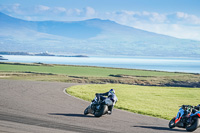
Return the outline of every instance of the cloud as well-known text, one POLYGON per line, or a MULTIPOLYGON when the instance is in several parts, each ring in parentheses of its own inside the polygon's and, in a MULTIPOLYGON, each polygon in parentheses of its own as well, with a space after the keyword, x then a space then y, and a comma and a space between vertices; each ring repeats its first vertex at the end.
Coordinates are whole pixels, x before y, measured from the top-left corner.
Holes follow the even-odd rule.
POLYGON ((72 18, 81 19, 79 18, 84 19, 82 18, 87 19, 95 16, 96 12, 92 7, 86 7, 81 9, 73 8, 75 9, 71 8, 69 9, 62 7, 50 7, 42 5, 39 5, 35 7, 35 13, 33 14, 37 14, 42 15, 46 17, 47 15, 52 21, 52 17, 52 16, 57 15, 55 16, 57 17, 53 18, 54 19, 59 19, 59 17, 63 19, 64 18, 72 18))
POLYGON ((51 9, 50 7, 42 5, 38 5, 39 6, 36 6, 35 10, 37 11, 35 12, 47 11, 51 9))
POLYGON ((107 12, 106 15, 107 16, 103 15, 101 15, 107 18, 108 19, 112 19, 112 20, 122 24, 129 25, 132 23, 139 22, 157 23, 162 23, 166 21, 167 19, 166 15, 165 14, 161 14, 154 12, 149 12, 145 11, 141 12, 137 12, 131 11, 123 10, 121 11, 111 12, 107 12))
POLYGON ((63 7, 55 7, 54 10, 55 13, 62 13, 67 11, 67 9, 63 7))
POLYGON ((45 18, 51 20, 56 19, 54 18, 59 19, 59 16, 63 21, 62 17, 68 18, 66 17, 72 18, 72 17, 77 19, 85 19, 90 18, 96 16, 96 12, 94 8, 88 6, 83 8, 77 9, 79 8, 66 8, 61 6, 59 7, 55 7, 43 5, 37 5, 30 7, 26 7, 16 3, 17 4, 5 5, 0 5, 0 11, 10 15, 11 14, 13 15, 11 16, 16 16, 20 18, 29 18, 30 21, 31 18, 37 18, 43 20, 43 18, 45 18), (39 17, 36 17, 37 16, 39 17))
POLYGON ((130 11, 122 10, 124 11, 108 12, 101 16, 103 18, 109 19, 118 23, 121 24, 140 29, 161 34, 172 36, 179 38, 191 39, 196 40, 200 40, 199 35, 200 37, 200 18, 194 15, 189 14, 181 12, 177 12, 168 14, 163 14, 155 12, 146 12, 148 11, 138 12, 130 11))
POLYGON ((199 40, 200 41, 199 37, 200 35, 200 26, 193 26, 189 25, 191 26, 176 24, 170 24, 162 23, 164 24, 159 23, 161 24, 144 23, 134 23, 134 27, 140 29, 141 29, 152 32, 160 34, 162 34, 175 37, 185 39, 199 40))
POLYGON ((78 8, 72 9, 73 8, 69 9, 62 7, 50 7, 42 5, 39 5, 35 7, 35 9, 36 13, 40 13, 49 12, 47 13, 54 15, 52 14, 66 13, 64 14, 69 16, 73 15, 77 17, 83 16, 86 17, 90 17, 94 15, 95 15, 96 12, 95 11, 92 7, 86 7, 82 9, 76 9, 78 8))
POLYGON ((200 23, 200 18, 194 15, 192 15, 182 12, 177 12, 176 14, 177 18, 181 20, 186 23, 195 24, 199 25, 200 23))
POLYGON ((153 13, 150 14, 150 19, 152 22, 156 22, 161 23, 165 22, 167 19, 166 15, 153 12, 153 13))
POLYGON ((113 20, 120 22, 121 20, 124 24, 128 24, 132 21, 129 20, 131 20, 150 23, 168 23, 177 24, 175 23, 184 24, 190 24, 195 25, 193 24, 199 25, 200 23, 200 18, 194 15, 189 14, 182 12, 171 13, 167 14, 163 14, 156 12, 149 12, 145 11, 141 12, 136 12, 132 11, 122 10, 123 11, 109 12, 109 13, 107 12, 105 17, 115 19, 113 20))
POLYGON ((8 13, 22 14, 23 12, 21 9, 21 5, 18 3, 14 4, 8 5, 0 5, 0 11, 2 11, 8 13))
POLYGON ((87 7, 85 8, 84 8, 83 12, 85 16, 91 16, 95 15, 96 12, 95 11, 92 7, 87 7))

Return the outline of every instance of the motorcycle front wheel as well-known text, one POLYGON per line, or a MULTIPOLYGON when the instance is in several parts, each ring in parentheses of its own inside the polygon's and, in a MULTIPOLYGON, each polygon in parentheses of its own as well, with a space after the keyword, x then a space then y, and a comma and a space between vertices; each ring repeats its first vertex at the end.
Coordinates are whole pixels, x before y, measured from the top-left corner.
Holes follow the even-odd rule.
POLYGON ((89 107, 87 107, 84 111, 84 115, 87 115, 89 113, 88 110, 89 107))
POLYGON ((174 128, 175 126, 175 118, 171 119, 173 120, 170 120, 169 124, 169 128, 174 128))

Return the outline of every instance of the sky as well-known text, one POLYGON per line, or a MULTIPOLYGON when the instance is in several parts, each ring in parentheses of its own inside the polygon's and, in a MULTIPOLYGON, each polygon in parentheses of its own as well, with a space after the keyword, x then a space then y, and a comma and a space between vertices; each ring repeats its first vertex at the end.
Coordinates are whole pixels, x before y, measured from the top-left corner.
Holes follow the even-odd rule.
POLYGON ((98 18, 104 20, 108 19, 120 24, 148 31, 171 36, 179 38, 196 40, 200 40, 200 0, 0 0, 0 11, 8 15, 18 18, 31 21, 42 21, 46 20, 67 21, 79 21, 89 19, 98 18))

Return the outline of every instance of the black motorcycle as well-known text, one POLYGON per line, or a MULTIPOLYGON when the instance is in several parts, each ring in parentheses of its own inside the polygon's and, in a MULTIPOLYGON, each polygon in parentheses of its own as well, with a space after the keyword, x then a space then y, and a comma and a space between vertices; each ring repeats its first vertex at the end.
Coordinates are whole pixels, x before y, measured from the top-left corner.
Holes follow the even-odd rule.
POLYGON ((112 105, 113 104, 111 100, 109 98, 105 98, 103 101, 97 102, 97 97, 95 97, 92 101, 90 105, 84 110, 84 115, 91 114, 92 114, 96 117, 102 117, 100 116, 104 115, 108 113, 108 107, 112 105))
POLYGON ((183 105, 179 110, 179 112, 176 117, 173 118, 169 123, 169 128, 179 127, 180 128, 186 128, 186 130, 191 132, 197 129, 200 125, 200 114, 199 107, 196 106, 194 107, 190 105, 183 105), (182 116, 180 110, 183 111, 183 115, 182 116))

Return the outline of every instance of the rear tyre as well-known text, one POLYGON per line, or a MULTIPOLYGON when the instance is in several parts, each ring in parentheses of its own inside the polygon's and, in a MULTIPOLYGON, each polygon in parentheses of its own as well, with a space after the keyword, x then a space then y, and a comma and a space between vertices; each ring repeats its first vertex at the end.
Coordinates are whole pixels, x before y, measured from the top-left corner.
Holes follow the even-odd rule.
POLYGON ((187 131, 191 132, 197 129, 199 125, 199 119, 198 118, 194 118, 192 124, 187 126, 186 129, 187 131))
POLYGON ((169 124, 169 128, 171 128, 171 129, 175 127, 175 118, 171 119, 173 120, 170 120, 169 124))
POLYGON ((105 114, 106 114, 108 110, 108 106, 107 105, 103 105, 99 112, 95 112, 94 116, 95 114, 95 117, 100 117, 105 114))

